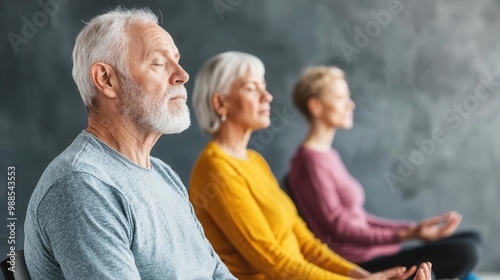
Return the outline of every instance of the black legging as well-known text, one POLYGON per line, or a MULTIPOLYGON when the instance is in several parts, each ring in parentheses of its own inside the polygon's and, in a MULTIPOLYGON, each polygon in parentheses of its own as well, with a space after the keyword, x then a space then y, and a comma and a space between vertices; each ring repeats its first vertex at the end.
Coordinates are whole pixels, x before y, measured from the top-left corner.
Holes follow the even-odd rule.
POLYGON ((470 231, 460 233, 435 241, 425 243, 413 248, 404 249, 394 255, 378 257, 367 262, 358 265, 370 272, 375 272, 391 268, 397 266, 405 266, 408 268, 414 265, 418 266, 420 263, 428 261, 432 263, 432 270, 437 279, 442 278, 456 278, 463 279, 475 266, 478 262, 482 251, 480 235, 475 232, 470 231))

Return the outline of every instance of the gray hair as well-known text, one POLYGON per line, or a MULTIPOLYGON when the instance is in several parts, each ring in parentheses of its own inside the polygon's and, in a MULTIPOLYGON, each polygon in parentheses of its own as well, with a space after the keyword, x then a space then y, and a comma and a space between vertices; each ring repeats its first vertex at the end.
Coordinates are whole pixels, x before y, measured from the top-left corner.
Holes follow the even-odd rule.
POLYGON ((197 74, 193 91, 193 96, 192 103, 199 126, 206 134, 213 134, 218 131, 221 122, 219 117, 212 106, 210 99, 214 93, 227 94, 233 81, 245 75, 248 70, 255 74, 264 76, 265 72, 264 66, 261 60, 255 56, 241 52, 231 51, 218 54, 209 59, 201 68, 197 74))
POLYGON ((97 94, 96 89, 90 75, 90 69, 93 64, 97 62, 102 62, 111 65, 118 73, 127 77, 129 76, 128 57, 128 53, 129 37, 128 30, 131 24, 136 23, 153 23, 158 24, 158 18, 149 8, 135 9, 127 9, 119 6, 115 9, 92 18, 80 32, 77 37, 72 55, 73 63, 72 75, 85 105, 89 108, 93 107, 97 94))

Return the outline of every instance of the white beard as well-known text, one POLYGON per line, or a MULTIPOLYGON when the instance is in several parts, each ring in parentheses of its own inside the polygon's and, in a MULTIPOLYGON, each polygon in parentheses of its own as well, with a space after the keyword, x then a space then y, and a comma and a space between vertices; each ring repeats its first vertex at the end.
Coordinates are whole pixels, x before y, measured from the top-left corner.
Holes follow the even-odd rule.
POLYGON ((181 100, 175 100, 174 109, 169 109, 169 99, 173 96, 181 95, 186 96, 186 90, 183 85, 170 87, 161 100, 153 100, 149 94, 139 85, 129 78, 126 77, 122 79, 123 99, 120 105, 120 110, 122 114, 130 119, 139 126, 148 129, 164 134, 170 134, 179 133, 187 129, 190 125, 190 116, 189 109, 185 101, 181 100))

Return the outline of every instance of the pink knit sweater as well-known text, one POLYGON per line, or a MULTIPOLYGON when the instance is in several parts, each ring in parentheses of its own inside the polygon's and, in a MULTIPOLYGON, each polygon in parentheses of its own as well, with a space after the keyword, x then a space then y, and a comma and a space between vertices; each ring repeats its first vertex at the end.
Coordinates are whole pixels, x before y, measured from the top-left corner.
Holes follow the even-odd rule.
POLYGON ((380 218, 367 213, 363 206, 365 198, 364 190, 360 184, 347 170, 337 151, 333 149, 328 152, 317 151, 301 146, 292 160, 291 167, 288 177, 288 184, 300 212, 306 222, 315 235, 337 253, 348 260, 359 264, 380 256, 393 254, 399 251, 401 240, 399 236, 400 230, 411 226, 410 222, 393 221, 380 218))

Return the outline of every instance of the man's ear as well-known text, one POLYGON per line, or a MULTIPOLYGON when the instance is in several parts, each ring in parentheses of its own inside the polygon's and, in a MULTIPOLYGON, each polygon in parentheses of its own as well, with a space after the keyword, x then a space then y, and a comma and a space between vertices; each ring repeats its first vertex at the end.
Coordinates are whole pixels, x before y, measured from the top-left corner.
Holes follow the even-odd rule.
POLYGON ((225 96, 222 94, 217 92, 213 94, 212 95, 210 99, 211 104, 217 114, 221 116, 226 115, 228 109, 225 103, 225 96))
POLYGON ((108 64, 100 62, 92 64, 90 71, 91 78, 94 84, 98 91, 102 93, 108 98, 116 98, 116 93, 119 87, 117 72, 108 64))
POLYGON ((315 97, 312 97, 307 100, 307 106, 310 113, 312 117, 316 118, 320 116, 323 110, 323 107, 319 98, 315 97))

